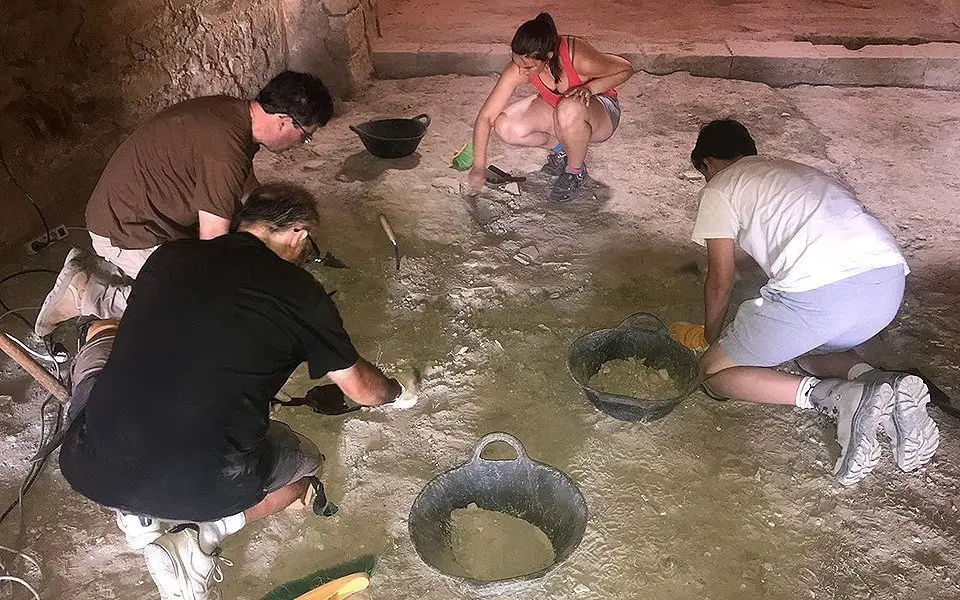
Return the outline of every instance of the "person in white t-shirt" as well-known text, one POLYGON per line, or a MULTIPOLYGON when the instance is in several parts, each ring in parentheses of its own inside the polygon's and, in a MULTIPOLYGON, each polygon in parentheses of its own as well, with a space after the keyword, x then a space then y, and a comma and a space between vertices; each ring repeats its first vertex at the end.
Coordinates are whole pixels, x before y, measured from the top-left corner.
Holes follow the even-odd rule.
POLYGON ((842 485, 852 485, 870 473, 880 460, 879 428, 890 438, 897 465, 910 472, 930 460, 939 445, 939 431, 925 410, 930 394, 922 379, 913 375, 880 371, 863 361, 853 349, 873 337, 891 322, 900 307, 908 267, 891 234, 875 219, 866 213, 848 188, 816 169, 791 161, 757 156, 756 144, 742 123, 720 119, 702 127, 690 160, 706 178, 692 239, 707 248, 709 267, 704 289, 706 353, 700 359, 706 390, 715 396, 819 410, 837 418, 837 436, 842 450, 833 473, 842 485), (770 278, 757 299, 741 304, 733 321, 724 328, 735 277, 735 248, 737 244, 753 258, 770 278), (809 376, 800 378, 774 368, 793 359, 809 376))

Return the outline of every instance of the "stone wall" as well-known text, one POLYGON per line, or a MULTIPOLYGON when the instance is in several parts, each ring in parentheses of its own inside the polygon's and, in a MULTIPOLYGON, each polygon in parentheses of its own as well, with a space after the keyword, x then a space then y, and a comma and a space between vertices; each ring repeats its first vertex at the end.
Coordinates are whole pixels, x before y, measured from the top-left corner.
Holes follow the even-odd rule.
MULTIPOLYGON (((13 174, 42 207, 51 227, 61 224, 83 226, 82 210, 99 174, 115 147, 136 124, 166 105, 190 97, 219 93, 251 98, 272 75, 286 68, 310 72, 322 77, 336 97, 350 97, 369 82, 373 71, 369 39, 378 35, 376 0, 1 0, 0 5, 0 150, 13 174)), ((44 232, 33 208, 0 167, 0 248, 19 244, 44 232)))
MULTIPOLYGON (((103 165, 126 132, 157 109, 188 97, 210 94, 252 95, 274 73, 284 68, 286 46, 279 0, 4 0, 0 5, 0 149, 14 175, 42 207, 51 224, 83 225, 82 209, 103 165)), ((35 211, 0 168, 0 244, 10 247, 43 232, 35 211)))
POLYGON ((336 96, 349 98, 369 82, 373 74, 372 54, 369 40, 374 39, 379 35, 376 0, 282 0, 288 44, 288 65, 290 69, 315 73, 322 76, 336 96))

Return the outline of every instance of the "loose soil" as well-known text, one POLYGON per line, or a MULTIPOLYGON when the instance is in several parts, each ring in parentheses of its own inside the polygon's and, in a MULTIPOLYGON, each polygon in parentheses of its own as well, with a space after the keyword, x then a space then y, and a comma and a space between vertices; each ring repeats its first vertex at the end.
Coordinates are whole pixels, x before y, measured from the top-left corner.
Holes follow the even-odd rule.
POLYGON ((599 391, 649 400, 665 400, 676 396, 679 392, 675 384, 665 369, 652 369, 636 359, 620 360, 616 359, 604 363, 597 374, 592 377, 589 382, 590 387, 599 391))
POLYGON ((466 507, 451 512, 450 531, 451 547, 454 559, 464 570, 467 577, 483 581, 499 581, 538 572, 553 564, 555 555, 551 542, 544 532, 534 525, 522 519, 500 512, 483 509, 472 503, 466 507))

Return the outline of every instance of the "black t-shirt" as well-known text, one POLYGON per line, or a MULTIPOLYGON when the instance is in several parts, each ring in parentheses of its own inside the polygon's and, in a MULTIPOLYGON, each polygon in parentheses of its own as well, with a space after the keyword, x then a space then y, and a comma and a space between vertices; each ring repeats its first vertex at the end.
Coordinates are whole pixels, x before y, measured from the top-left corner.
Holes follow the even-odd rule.
POLYGON ((358 358, 334 304, 320 285, 305 271, 279 258, 253 235, 236 232, 209 241, 183 240, 163 244, 148 260, 136 280, 110 356, 93 387, 87 406, 67 431, 60 457, 61 471, 75 490, 102 505, 165 519, 205 521, 237 513, 261 501, 272 460, 266 440, 269 402, 298 365, 307 360, 312 378, 352 366, 358 358))

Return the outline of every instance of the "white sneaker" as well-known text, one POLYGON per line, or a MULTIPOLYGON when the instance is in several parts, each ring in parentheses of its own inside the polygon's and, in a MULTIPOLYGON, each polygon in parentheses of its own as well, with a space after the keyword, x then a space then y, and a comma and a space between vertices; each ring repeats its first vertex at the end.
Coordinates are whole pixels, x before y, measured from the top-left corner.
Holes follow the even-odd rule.
POLYGON ((165 532, 161 522, 155 519, 122 513, 120 510, 116 511, 116 521, 119 528, 125 535, 129 548, 133 550, 141 550, 161 536, 165 532))
POLYGON ((224 579, 219 562, 232 566, 230 561, 219 556, 207 554, 200 547, 197 529, 190 527, 185 527, 162 535, 144 549, 144 554, 148 569, 160 592, 161 600, 219 600, 221 595, 217 585, 224 579))

